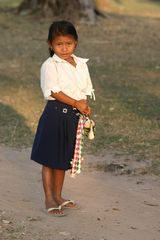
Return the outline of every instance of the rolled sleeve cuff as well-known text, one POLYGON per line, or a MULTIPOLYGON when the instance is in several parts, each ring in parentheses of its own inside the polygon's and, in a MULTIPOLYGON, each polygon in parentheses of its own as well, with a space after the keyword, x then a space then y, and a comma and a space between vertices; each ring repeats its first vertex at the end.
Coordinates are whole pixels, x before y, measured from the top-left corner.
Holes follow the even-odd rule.
POLYGON ((92 97, 95 102, 96 97, 95 99, 94 89, 89 89, 86 94, 87 95, 91 97, 92 100, 92 97))
POLYGON ((61 90, 59 86, 54 86, 53 88, 44 90, 43 95, 44 93, 44 98, 46 99, 51 96, 51 92, 56 93, 60 92, 61 90))

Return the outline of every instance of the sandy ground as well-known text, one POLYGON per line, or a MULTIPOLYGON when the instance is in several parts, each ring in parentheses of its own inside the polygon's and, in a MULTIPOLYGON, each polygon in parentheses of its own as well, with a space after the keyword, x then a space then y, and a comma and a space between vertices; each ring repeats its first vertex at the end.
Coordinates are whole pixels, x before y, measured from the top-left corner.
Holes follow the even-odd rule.
POLYGON ((64 189, 64 196, 76 200, 82 207, 78 210, 67 210, 68 215, 62 218, 56 218, 47 214, 44 209, 44 199, 40 175, 41 169, 39 165, 29 160, 30 150, 19 151, 0 146, 0 165, 0 235, 0 240, 7 240, 16 239, 21 240, 82 240, 152 240, 160 240, 160 193, 159 189, 160 183, 160 179, 154 176, 139 176, 115 175, 108 172, 98 171, 94 170, 90 171, 86 170, 74 179, 70 178, 69 173, 67 174, 64 189))

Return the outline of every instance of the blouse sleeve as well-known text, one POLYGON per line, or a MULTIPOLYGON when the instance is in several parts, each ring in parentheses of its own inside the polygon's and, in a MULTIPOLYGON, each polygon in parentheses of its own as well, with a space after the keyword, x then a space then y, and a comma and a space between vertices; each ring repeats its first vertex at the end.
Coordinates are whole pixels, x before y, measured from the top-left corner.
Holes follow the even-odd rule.
POLYGON ((56 63, 43 63, 42 67, 41 68, 40 74, 40 78, 41 88, 45 99, 46 97, 46 99, 51 95, 51 91, 56 93, 61 91, 61 89, 58 82, 57 70, 55 64, 56 63))
POLYGON ((86 65, 86 69, 87 83, 86 95, 88 95, 95 100, 95 96, 93 87, 92 82, 90 76, 90 75, 87 64, 86 65))

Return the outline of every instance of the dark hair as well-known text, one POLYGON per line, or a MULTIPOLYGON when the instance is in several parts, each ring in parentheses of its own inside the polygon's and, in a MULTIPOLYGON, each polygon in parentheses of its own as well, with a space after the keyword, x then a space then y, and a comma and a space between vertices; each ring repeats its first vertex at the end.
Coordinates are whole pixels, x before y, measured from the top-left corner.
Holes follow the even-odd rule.
MULTIPOLYGON (((51 43, 56 36, 65 35, 63 36, 67 35, 71 35, 77 42, 78 38, 78 35, 74 26, 71 22, 65 21, 56 21, 52 23, 49 28, 48 38, 48 42, 50 42, 51 43)), ((54 50, 50 48, 49 49, 50 56, 53 56, 54 54, 54 50)))

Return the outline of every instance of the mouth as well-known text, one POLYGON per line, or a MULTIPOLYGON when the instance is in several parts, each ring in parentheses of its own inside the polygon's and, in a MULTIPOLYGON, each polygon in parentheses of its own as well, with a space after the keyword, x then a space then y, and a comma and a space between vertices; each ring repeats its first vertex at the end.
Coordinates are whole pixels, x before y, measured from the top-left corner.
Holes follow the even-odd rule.
POLYGON ((70 55, 66 53, 65 54, 61 54, 62 56, 66 56, 70 55))
POLYGON ((61 57, 64 58, 68 58, 69 56, 69 54, 61 54, 61 57))

